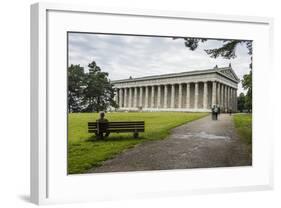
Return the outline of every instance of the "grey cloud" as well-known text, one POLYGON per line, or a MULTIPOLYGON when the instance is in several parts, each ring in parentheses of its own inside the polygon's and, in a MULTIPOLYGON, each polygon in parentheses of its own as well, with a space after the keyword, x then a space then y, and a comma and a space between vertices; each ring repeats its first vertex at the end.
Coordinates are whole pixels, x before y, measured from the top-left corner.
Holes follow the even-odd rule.
MULTIPOLYGON (((200 70, 212 68, 216 65, 221 66, 226 66, 231 62, 234 69, 240 79, 242 79, 243 75, 249 72, 250 57, 247 53, 246 47, 240 46, 237 49, 237 58, 230 60, 220 58, 214 59, 206 55, 204 49, 211 48, 215 48, 221 46, 221 41, 212 40, 205 42, 199 46, 197 50, 191 51, 185 47, 183 39, 179 39, 173 40, 172 38, 152 37, 128 36, 91 34, 77 33, 69 33, 69 64, 79 64, 87 69, 87 65, 94 60, 103 70, 109 72, 110 80, 128 78, 129 76, 136 77, 185 71, 196 70, 200 70)), ((239 91, 243 91, 240 85, 239 86, 239 91)))

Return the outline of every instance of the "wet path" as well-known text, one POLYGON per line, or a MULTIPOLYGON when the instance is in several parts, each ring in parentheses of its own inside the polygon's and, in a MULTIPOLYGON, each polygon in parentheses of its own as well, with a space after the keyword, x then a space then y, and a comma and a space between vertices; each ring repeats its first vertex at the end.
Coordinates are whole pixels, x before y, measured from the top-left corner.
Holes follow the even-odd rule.
POLYGON ((249 156, 248 148, 240 140, 236 132, 231 116, 222 114, 217 121, 212 121, 210 116, 205 117, 196 121, 180 126, 172 130, 171 134, 167 139, 163 140, 143 143, 132 149, 130 149, 122 153, 113 159, 104 162, 102 166, 91 170, 88 172, 105 172, 126 171, 149 170, 158 170, 177 169, 196 168, 219 167, 242 166, 251 165, 251 159, 249 156))

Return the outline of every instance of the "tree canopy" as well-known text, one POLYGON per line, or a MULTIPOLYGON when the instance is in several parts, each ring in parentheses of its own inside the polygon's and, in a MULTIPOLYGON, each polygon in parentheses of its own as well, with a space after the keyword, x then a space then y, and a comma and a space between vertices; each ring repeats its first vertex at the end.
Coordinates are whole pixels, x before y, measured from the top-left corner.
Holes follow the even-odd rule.
MULTIPOLYGON (((236 48, 239 44, 241 45, 245 45, 248 50, 248 54, 252 56, 252 41, 250 40, 220 40, 223 44, 221 47, 212 49, 205 49, 205 51, 210 57, 215 58, 220 57, 229 59, 234 58, 236 58, 236 48)), ((185 42, 184 43, 186 47, 193 51, 197 49, 200 43, 207 41, 208 41, 208 39, 202 38, 183 38, 185 42)), ((173 38, 176 39, 178 38, 173 38)))
POLYGON ((84 83, 85 74, 84 73, 84 68, 79 65, 74 65, 70 64, 72 65, 68 68, 68 111, 71 112, 78 112, 82 110, 82 105, 81 107, 83 95, 82 97, 83 92, 83 88, 82 87, 84 83))
POLYGON ((237 103, 237 107, 239 112, 242 112, 245 108, 245 97, 244 93, 240 93, 239 97, 238 95, 237 103))
POLYGON ((247 90, 246 96, 245 99, 245 105, 244 107, 249 111, 247 112, 251 112, 252 108, 252 71, 250 71, 250 73, 243 76, 242 85, 245 90, 247 90))
POLYGON ((68 69, 68 108, 69 112, 91 112, 95 111, 97 112, 101 111, 105 111, 111 106, 115 108, 119 106, 117 104, 114 100, 115 91, 112 84, 108 78, 108 73, 102 71, 100 67, 93 61, 88 65, 89 69, 89 72, 85 73, 83 67, 80 67, 80 65, 71 65, 68 69))

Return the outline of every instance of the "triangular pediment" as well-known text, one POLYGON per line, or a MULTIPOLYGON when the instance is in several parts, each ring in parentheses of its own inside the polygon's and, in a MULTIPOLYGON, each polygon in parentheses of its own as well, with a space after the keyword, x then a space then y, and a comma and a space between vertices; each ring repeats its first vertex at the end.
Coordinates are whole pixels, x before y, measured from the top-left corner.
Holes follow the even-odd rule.
POLYGON ((229 78, 238 82, 239 82, 239 79, 235 73, 232 69, 231 67, 226 67, 228 68, 218 68, 218 69, 217 71, 222 74, 229 78))

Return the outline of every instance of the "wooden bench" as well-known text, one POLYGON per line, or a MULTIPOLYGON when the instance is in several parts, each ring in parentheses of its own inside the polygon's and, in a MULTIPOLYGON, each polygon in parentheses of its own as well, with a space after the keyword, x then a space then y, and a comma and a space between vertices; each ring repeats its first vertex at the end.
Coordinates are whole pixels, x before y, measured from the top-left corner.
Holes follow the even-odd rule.
POLYGON ((123 133, 132 132, 134 138, 138 138, 140 132, 144 132, 145 130, 145 125, 144 121, 121 121, 119 122, 109 122, 105 123, 99 122, 88 122, 88 132, 91 133, 95 133, 97 137, 103 137, 103 134, 106 133, 109 135, 111 133, 123 133))

